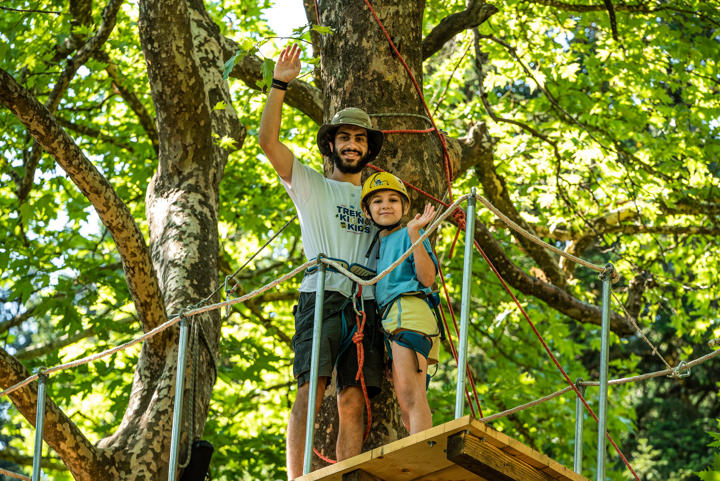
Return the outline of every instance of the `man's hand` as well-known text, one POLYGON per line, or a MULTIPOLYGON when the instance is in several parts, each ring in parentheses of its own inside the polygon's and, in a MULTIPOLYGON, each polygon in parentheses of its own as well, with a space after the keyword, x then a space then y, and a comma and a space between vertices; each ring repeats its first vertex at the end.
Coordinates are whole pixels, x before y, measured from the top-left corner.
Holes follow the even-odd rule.
POLYGON ((413 219, 409 221, 407 225, 407 229, 409 234, 419 234, 419 230, 427 225, 433 218, 435 214, 435 207, 428 203, 425 207, 423 214, 417 214, 413 219))
POLYGON ((278 80, 285 82, 289 82, 298 76, 301 67, 300 56, 300 49, 297 44, 293 44, 284 48, 281 52, 275 66, 273 77, 278 80))

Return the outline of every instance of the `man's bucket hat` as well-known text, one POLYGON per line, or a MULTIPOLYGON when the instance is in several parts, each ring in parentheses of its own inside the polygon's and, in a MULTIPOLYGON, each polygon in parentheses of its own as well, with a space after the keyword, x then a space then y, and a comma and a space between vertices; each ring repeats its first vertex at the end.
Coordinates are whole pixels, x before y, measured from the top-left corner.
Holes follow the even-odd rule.
POLYGON ((373 128, 368 114, 360 108, 352 107, 348 107, 337 112, 333 117, 330 122, 321 126, 318 131, 316 142, 321 153, 326 156, 331 156, 331 151, 329 147, 329 143, 333 142, 335 132, 340 125, 352 125, 367 129, 368 141, 368 156, 366 160, 368 162, 375 158, 381 150, 384 137, 381 131, 373 128))

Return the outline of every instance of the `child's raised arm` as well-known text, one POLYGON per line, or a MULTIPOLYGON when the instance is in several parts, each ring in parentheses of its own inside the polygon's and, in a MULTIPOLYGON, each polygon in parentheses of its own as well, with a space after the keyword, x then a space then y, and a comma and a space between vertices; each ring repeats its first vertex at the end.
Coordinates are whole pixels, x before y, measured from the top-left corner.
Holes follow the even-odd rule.
MULTIPOLYGON (((417 279, 424 287, 430 287, 434 282, 436 275, 436 270, 434 262, 422 244, 416 247, 413 252, 413 256, 417 279)), ((426 204, 423 214, 417 214, 413 219, 408 222, 407 226, 408 236, 413 244, 419 239, 420 235, 419 231, 431 221, 435 214, 435 209, 431 204, 426 204)))

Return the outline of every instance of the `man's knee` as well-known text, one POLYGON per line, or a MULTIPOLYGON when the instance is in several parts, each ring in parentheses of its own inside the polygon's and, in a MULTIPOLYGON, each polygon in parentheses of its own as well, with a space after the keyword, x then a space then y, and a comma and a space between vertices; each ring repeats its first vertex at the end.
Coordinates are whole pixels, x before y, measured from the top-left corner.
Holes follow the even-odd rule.
MULTIPOLYGON (((309 398, 309 391, 310 383, 305 383, 298 387, 296 398, 291 410, 291 417, 300 417, 304 418, 307 417, 307 410, 309 398)), ((321 404, 327 381, 326 377, 320 377, 318 380, 316 395, 316 411, 321 404)))
POLYGON ((362 414, 365 403, 364 402, 364 397, 361 389, 355 385, 344 389, 339 394, 337 399, 338 409, 338 413, 341 418, 352 418, 363 415, 362 414))

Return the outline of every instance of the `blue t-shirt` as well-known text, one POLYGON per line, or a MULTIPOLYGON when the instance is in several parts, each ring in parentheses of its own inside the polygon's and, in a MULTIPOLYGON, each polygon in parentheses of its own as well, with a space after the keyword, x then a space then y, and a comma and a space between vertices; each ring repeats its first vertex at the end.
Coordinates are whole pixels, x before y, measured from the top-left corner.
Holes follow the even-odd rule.
MULTIPOLYGON (((378 304, 381 308, 400 294, 414 292, 421 292, 430 293, 431 289, 422 285, 417 278, 414 261, 415 256, 411 255, 386 276, 377 282, 375 295, 378 304)), ((412 245, 405 226, 381 239, 379 258, 377 266, 377 273, 381 272, 387 268, 394 262, 412 245)), ((432 251, 429 241, 425 238, 423 245, 433 261, 437 273, 438 267, 438 262, 432 251)), ((424 231, 420 229, 420 236, 424 231)))

